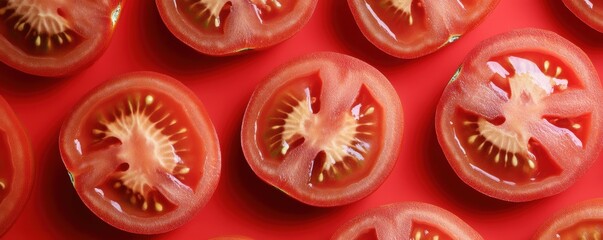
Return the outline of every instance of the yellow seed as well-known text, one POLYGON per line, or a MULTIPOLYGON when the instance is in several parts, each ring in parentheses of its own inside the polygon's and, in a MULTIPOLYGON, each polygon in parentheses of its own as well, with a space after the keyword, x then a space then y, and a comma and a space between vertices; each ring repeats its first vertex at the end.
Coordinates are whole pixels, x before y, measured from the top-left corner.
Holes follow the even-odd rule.
POLYGON ((35 44, 37 47, 41 46, 41 37, 38 35, 35 40, 35 44))
POLYGON ((486 142, 487 141, 483 141, 478 148, 478 150, 480 150, 481 151, 484 146, 486 142))
POLYGON ((162 204, 161 204, 157 202, 155 202, 155 206, 154 204, 155 209, 157 212, 161 212, 163 211, 163 207, 162 204))
POLYGON ((185 128, 183 128, 179 130, 178 133, 183 133, 187 132, 187 129, 185 128))
POLYGON ((555 77, 557 77, 561 74, 562 70, 561 67, 558 66, 556 69, 556 72, 555 77))
POLYGON ((115 189, 120 188, 122 186, 120 182, 115 182, 113 186, 115 189))
POLYGON ((418 231, 415 233, 414 240, 420 240, 422 237, 422 235, 420 231, 418 231))
POLYGON ((71 36, 69 34, 65 33, 64 32, 65 37, 68 42, 71 42, 72 40, 71 36))
POLYGON ((22 23, 18 25, 17 30, 19 31, 23 31, 25 26, 25 23, 22 23))
POLYGON ((154 97, 151 95, 147 95, 145 98, 145 104, 147 105, 151 105, 154 101, 154 97))
POLYGON ((516 156, 514 154, 512 158, 512 163, 513 167, 517 167, 518 165, 518 160, 516 156))
POLYGON ((181 169, 180 169, 179 173, 182 174, 188 174, 190 172, 190 168, 186 167, 185 167, 181 169))
POLYGON ((142 210, 145 211, 148 209, 148 204, 145 200, 142 205, 142 210))
POLYGON ((409 25, 413 25, 413 17, 411 16, 409 16, 409 25))
POLYGON ((499 163, 500 161, 500 155, 498 154, 496 154, 495 159, 495 163, 499 163))
POLYGON ((432 239, 435 240, 439 240, 439 235, 435 235, 435 237, 434 235, 432 239))
POLYGON ((373 113, 374 113, 374 107, 371 107, 367 109, 365 113, 365 115, 369 115, 373 113))
POLYGON ((318 177, 318 181, 321 182, 325 181, 324 180, 324 174, 321 172, 318 177))
POLYGON ((463 124, 464 126, 468 126, 473 124, 476 122, 468 121, 464 121, 463 124))
POLYGON ((63 40, 61 36, 57 35, 56 36, 60 46, 61 45, 63 44, 63 40))
POLYGON ((478 136, 479 135, 473 135, 469 137, 468 140, 469 143, 472 144, 475 142, 478 136))
POLYGON ((550 63, 547 59, 544 63, 544 70, 545 72, 548 71, 548 70, 550 66, 550 63))
POLYGON ((580 129, 581 127, 581 125, 577 123, 576 123, 571 126, 575 129, 580 129))
POLYGON ((4 182, 0 181, 0 190, 4 190, 6 186, 4 182))

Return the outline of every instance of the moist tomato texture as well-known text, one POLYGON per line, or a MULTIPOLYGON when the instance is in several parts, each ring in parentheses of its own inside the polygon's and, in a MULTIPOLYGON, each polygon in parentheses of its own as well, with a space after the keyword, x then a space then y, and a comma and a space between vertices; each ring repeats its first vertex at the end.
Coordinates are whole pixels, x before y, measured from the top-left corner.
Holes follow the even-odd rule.
POLYGON ((528 201, 556 194, 566 189, 589 168, 601 150, 603 116, 598 105, 603 99, 601 84, 594 67, 584 52, 570 42, 551 32, 535 29, 521 29, 496 36, 483 42, 470 53, 443 93, 436 114, 436 124, 438 139, 450 164, 461 179, 477 190, 496 198, 509 201, 528 201))
POLYGON ((534 236, 533 239, 540 240, 557 239, 562 240, 585 239, 601 239, 603 236, 603 199, 599 198, 584 201, 562 210, 554 215, 543 224, 534 236))
POLYGON ((77 108, 63 125, 60 138, 60 147, 63 160, 72 177, 74 186, 84 203, 97 215, 111 225, 126 231, 149 234, 169 231, 185 223, 209 200, 217 184, 220 168, 220 157, 215 130, 201 104, 194 94, 184 86, 172 78, 154 73, 142 72, 127 74, 99 87, 84 98, 77 108))
POLYGON ((466 223, 452 213, 436 206, 424 203, 414 202, 405 202, 382 206, 368 211, 358 216, 339 227, 332 237, 333 240, 356 239, 368 240, 389 239, 400 239, 423 240, 432 239, 441 240, 464 239, 483 239, 480 235, 466 223))
POLYGON ((581 20, 592 28, 598 31, 603 33, 603 0, 563 0, 563 2, 568 9, 581 20))
POLYGON ((93 0, 71 1, 47 0, 0 0, 0 46, 0 61, 16 69, 30 74, 44 76, 60 76, 67 75, 84 68, 91 64, 104 50, 108 45, 121 11, 121 0, 93 0))
POLYGON ((417 0, 347 0, 355 20, 365 37, 379 49, 395 57, 408 59, 420 57, 433 52, 443 46, 455 41, 465 33, 476 26, 497 4, 499 0, 465 0, 451 1, 417 0))
POLYGON ((291 37, 307 23, 315 8, 317 0, 177 0, 171 1, 157 0, 156 3, 163 21, 171 32, 183 42, 201 53, 212 55, 228 55, 240 53, 245 50, 266 48, 281 42, 291 37))
POLYGON ((397 158, 402 135, 403 124, 401 104, 397 94, 387 79, 377 70, 358 59, 335 53, 316 53, 301 57, 279 68, 259 85, 251 98, 244 117, 242 128, 242 145, 247 161, 253 170, 259 177, 304 203, 319 206, 332 206, 350 203, 366 196, 375 190, 384 180, 391 170, 397 158))

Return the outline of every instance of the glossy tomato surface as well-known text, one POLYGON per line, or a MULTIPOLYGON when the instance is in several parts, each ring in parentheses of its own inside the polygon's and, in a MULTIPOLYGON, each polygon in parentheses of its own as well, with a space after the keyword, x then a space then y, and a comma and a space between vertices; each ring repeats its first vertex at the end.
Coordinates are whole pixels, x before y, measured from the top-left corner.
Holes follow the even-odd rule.
POLYGON ((10 227, 21 212, 26 203, 31 190, 31 186, 35 179, 34 170, 34 165, 31 146, 27 135, 19 120, 7 102, 0 96, 0 198, 0 236, 4 234, 10 227))
POLYGON ((603 199, 599 198, 595 199, 591 199, 568 207, 556 213, 544 223, 534 236, 533 239, 541 240, 550 239, 568 240, 575 239, 601 239, 603 232, 603 199))
POLYGON ((300 201, 314 206, 337 206, 357 201, 377 189, 389 174, 397 159, 403 131, 403 118, 402 107, 398 96, 386 77, 369 65, 357 59, 337 53, 323 52, 306 55, 290 62, 278 68, 263 81, 254 92, 244 115, 241 133, 241 142, 244 154, 251 167, 259 177, 300 201))
POLYGON ((580 19, 589 26, 598 31, 603 33, 603 1, 599 0, 563 0, 563 2, 569 10, 573 13, 580 19))
POLYGON ((88 66, 101 55, 107 47, 110 41, 121 12, 121 0, 94 0, 72 1, 49 0, 45 1, 37 0, 24 1, 16 0, 1 0, 0 5, 0 61, 16 69, 30 74, 42 76, 61 76, 71 74, 88 66))
POLYGON ((433 52, 444 46, 457 40, 466 32, 478 25, 495 7, 499 0, 460 0, 454 1, 420 0, 347 0, 355 20, 365 37, 378 48, 393 56, 406 59, 420 57, 433 52))
POLYGON ((162 0, 156 0, 159 12, 165 24, 176 37, 197 51, 211 55, 230 55, 253 49, 262 49, 279 43, 289 38, 299 31, 308 21, 316 6, 317 0, 186 0, 176 0, 172 1, 162 0))
POLYGON ((83 202, 98 216, 109 224, 126 231, 147 234, 166 232, 175 229, 190 220, 199 209, 206 204, 216 188, 220 171, 220 153, 215 130, 202 104, 192 92, 176 80, 167 76, 151 72, 135 72, 121 75, 91 91, 65 120, 59 138, 60 152, 74 186, 83 202))
POLYGON ((11 228, 3 235, 3 239, 205 239, 220 236, 244 236, 255 239, 329 240, 339 226, 370 209, 397 202, 414 201, 429 203, 452 212, 476 230, 486 240, 530 239, 552 213, 585 199, 603 198, 603 193, 600 189, 603 166, 602 155, 570 188, 559 194, 531 202, 511 203, 491 198, 473 189, 463 182, 450 167, 436 138, 434 118, 436 107, 444 89, 471 49, 487 38, 518 28, 533 27, 554 31, 583 49, 592 61, 600 76, 603 71, 603 35, 584 24, 569 11, 561 1, 501 1, 482 23, 463 35, 462 39, 433 53, 417 59, 403 60, 385 54, 366 39, 356 24, 346 1, 319 0, 313 15, 302 29, 288 40, 263 50, 235 56, 213 57, 198 53, 180 41, 167 29, 160 16, 155 1, 129 0, 123 2, 122 12, 109 47, 89 68, 71 76, 49 80, 28 75, 0 64, 0 93, 10 105, 30 136, 37 173, 29 200, 11 228), (210 200, 187 224, 167 233, 151 236, 141 236, 125 232, 106 223, 87 208, 72 185, 58 149, 58 136, 65 117, 71 113, 83 96, 99 85, 121 74, 141 70, 158 72, 173 77, 191 89, 204 105, 218 135, 222 162, 219 184, 210 200), (357 58, 373 66, 386 76, 398 94, 404 108, 404 129, 399 156, 390 174, 375 192, 356 202, 338 207, 313 207, 298 201, 260 179, 251 169, 244 156, 241 144, 241 129, 243 116, 252 94, 259 84, 278 67, 301 56, 320 51, 336 52, 357 58))

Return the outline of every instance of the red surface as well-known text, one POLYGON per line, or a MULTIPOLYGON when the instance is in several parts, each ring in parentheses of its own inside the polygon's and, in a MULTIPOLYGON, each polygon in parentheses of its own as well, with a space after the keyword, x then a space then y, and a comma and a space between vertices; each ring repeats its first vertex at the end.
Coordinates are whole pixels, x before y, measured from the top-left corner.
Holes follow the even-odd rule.
POLYGON ((482 24, 455 43, 427 56, 414 60, 399 60, 379 51, 366 40, 356 26, 345 1, 321 0, 307 26, 291 39, 269 49, 240 56, 216 58, 198 54, 174 38, 161 21, 152 0, 128 0, 109 49, 93 66, 69 78, 47 79, 31 77, 0 64, 0 92, 12 106, 30 134, 37 164, 37 180, 25 209, 15 224, 4 237, 8 239, 124 238, 138 237, 118 230, 102 222, 83 205, 72 187, 58 152, 58 134, 63 118, 84 94, 98 84, 118 74, 138 70, 150 70, 172 75, 194 90, 205 105, 217 129, 223 158, 222 174, 217 191, 206 207, 189 223, 174 231, 154 237, 159 239, 178 238, 204 239, 220 235, 245 235, 258 239, 328 239, 339 225, 366 210, 383 204, 410 200, 431 203, 455 213, 488 239, 528 239, 554 211, 584 199, 602 197, 603 155, 575 185, 559 195, 527 203, 508 203, 493 199, 475 191, 459 180, 446 161, 435 137, 434 122, 435 107, 445 86, 468 51, 480 41, 495 34, 522 27, 536 27, 552 30, 572 41, 586 51, 597 67, 599 73, 603 73, 603 34, 592 30, 572 15, 560 1, 539 0, 535 1, 503 0, 482 24), (381 70, 391 81, 400 95, 405 112, 405 130, 401 153, 393 172, 377 191, 363 200, 343 207, 329 208, 309 207, 292 199, 258 179, 244 160, 240 144, 240 125, 246 104, 256 84, 278 65, 301 54, 325 50, 349 54, 365 61, 381 70))

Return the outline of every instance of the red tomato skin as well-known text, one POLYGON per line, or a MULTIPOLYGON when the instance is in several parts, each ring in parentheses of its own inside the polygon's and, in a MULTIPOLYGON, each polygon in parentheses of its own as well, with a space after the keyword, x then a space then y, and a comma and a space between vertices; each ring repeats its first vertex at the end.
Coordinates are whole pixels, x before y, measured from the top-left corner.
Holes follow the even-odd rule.
POLYGON ((532 239, 537 240, 558 239, 556 235, 559 231, 569 228, 573 225, 583 221, 603 221, 603 198, 596 198, 583 201, 563 209, 552 216, 538 229, 532 239))
POLYGON ((577 17, 586 24, 597 31, 603 33, 603 6, 598 6, 598 12, 594 10, 589 8, 586 4, 584 0, 562 0, 565 6, 577 17))

